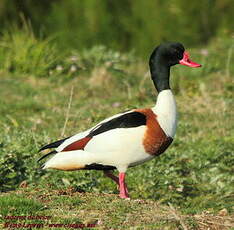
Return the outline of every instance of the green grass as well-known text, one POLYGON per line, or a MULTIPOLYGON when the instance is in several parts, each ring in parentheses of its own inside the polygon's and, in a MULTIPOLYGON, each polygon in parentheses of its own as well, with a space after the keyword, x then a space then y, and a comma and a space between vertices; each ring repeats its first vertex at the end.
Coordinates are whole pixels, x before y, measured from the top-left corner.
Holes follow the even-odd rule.
MULTIPOLYGON (((203 69, 193 69, 177 65, 172 71, 172 88, 176 95, 179 113, 179 123, 175 140, 167 152, 152 161, 128 170, 127 181, 132 200, 119 200, 117 187, 100 172, 88 171, 65 172, 55 171, 41 171, 36 160, 42 155, 36 152, 44 144, 86 129, 107 117, 127 109, 153 106, 156 99, 156 94, 149 76, 147 62, 138 60, 131 54, 122 54, 108 50, 104 47, 97 47, 79 54, 77 51, 72 52, 72 57, 67 56, 47 68, 37 65, 36 71, 17 68, 12 71, 4 67, 0 74, 0 131, 0 181, 2 194, 0 197, 1 215, 48 215, 53 217, 47 223, 89 223, 98 223, 102 228, 139 226, 139 229, 183 229, 183 223, 193 229, 205 229, 204 226, 208 226, 212 229, 226 229, 234 223, 229 221, 234 210, 234 154, 233 85, 233 48, 229 39, 212 43, 203 55, 199 49, 190 51, 194 60, 203 64, 203 69), (27 189, 18 189, 23 180, 27 183, 27 189), (227 215, 222 216, 219 210, 227 210, 227 215), (75 71, 70 71, 72 65, 76 66, 75 71), (44 73, 43 77, 37 73, 44 73), (68 104, 71 99, 70 110, 68 104)), ((23 62, 24 68, 29 68, 31 58, 27 59, 28 63, 23 62)), ((2 218, 2 224, 6 221, 2 218)))
POLYGON ((3 70, 14 73, 22 73, 30 75, 45 76, 48 74, 48 70, 52 68, 63 58, 56 48, 56 44, 52 43, 52 39, 46 39, 46 40, 35 38, 34 34, 30 25, 26 23, 23 23, 23 28, 19 29, 16 25, 2 32, 2 35, 0 41, 0 64, 1 70, 3 70))

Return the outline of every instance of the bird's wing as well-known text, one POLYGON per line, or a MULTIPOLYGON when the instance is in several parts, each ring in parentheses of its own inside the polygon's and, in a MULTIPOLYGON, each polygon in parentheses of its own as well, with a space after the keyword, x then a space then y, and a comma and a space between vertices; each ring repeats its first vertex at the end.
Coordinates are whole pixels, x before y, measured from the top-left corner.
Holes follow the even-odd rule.
POLYGON ((142 125, 146 125, 146 118, 144 114, 137 112, 133 111, 125 113, 115 116, 110 119, 107 119, 101 122, 93 128, 82 133, 83 134, 78 136, 80 137, 75 137, 75 136, 68 139, 58 148, 59 152, 62 151, 70 151, 84 149, 88 142, 92 140, 92 141, 99 136, 104 133, 108 133, 111 137, 112 134, 108 131, 114 131, 120 128, 124 129, 129 128, 137 127, 142 125))
POLYGON ((146 119, 145 115, 139 112, 132 111, 128 111, 120 114, 115 115, 102 121, 92 128, 85 131, 64 139, 48 144, 42 147, 39 151, 46 150, 44 149, 54 148, 57 152, 74 150, 83 149, 89 140, 98 135, 107 131, 119 128, 128 128, 140 126, 146 124, 146 119))

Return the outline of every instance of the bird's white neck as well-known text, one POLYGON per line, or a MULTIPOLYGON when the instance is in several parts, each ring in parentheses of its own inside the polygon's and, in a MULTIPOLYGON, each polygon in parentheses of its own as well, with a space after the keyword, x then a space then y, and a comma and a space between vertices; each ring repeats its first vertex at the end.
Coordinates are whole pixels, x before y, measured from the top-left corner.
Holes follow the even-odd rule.
POLYGON ((175 134, 176 130, 177 122, 177 117, 176 102, 172 92, 170 89, 166 89, 168 90, 163 90, 159 93, 157 98, 156 105, 152 108, 153 112, 157 115, 157 119, 161 128, 162 128, 166 135, 171 137, 173 138, 175 134))

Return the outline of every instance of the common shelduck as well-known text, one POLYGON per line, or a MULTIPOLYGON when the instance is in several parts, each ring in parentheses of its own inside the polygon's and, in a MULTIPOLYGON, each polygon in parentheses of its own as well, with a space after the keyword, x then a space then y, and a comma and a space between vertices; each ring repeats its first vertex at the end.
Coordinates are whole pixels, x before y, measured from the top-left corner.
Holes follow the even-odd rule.
POLYGON ((151 77, 158 94, 157 100, 155 106, 151 108, 135 109, 115 115, 102 121, 93 127, 85 131, 47 145, 43 146, 39 151, 52 148, 56 148, 52 151, 39 159, 40 160, 51 154, 55 154, 52 158, 45 162, 41 168, 46 169, 73 170, 88 169, 103 170, 105 175, 114 180, 119 186, 119 197, 128 199, 129 195, 125 181, 125 174, 128 167, 132 167, 152 159, 165 151, 172 142, 176 131, 177 121, 176 103, 169 84, 170 70, 171 66, 178 64, 185 65, 191 67, 200 67, 201 65, 191 61, 188 54, 185 50, 183 45, 179 43, 167 42, 156 47, 150 57, 149 62, 151 77), (120 173, 118 177, 111 172, 115 169, 120 173))

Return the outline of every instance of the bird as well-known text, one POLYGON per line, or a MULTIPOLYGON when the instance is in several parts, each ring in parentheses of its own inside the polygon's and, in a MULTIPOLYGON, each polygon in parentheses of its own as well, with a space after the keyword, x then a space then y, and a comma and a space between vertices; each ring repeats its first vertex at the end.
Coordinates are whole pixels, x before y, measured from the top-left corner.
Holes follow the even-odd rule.
POLYGON ((150 108, 146 108, 134 109, 114 115, 100 122, 91 128, 87 130, 71 136, 46 145, 40 148, 39 152, 48 149, 55 149, 41 157, 38 161, 53 154, 55 154, 42 165, 42 169, 55 169, 68 171, 73 170, 102 170, 106 176, 113 180, 118 185, 120 198, 129 198, 129 194, 125 180, 127 169, 138 165, 150 160, 163 153, 172 143, 175 135, 177 123, 177 116, 176 101, 170 86, 170 68, 175 65, 179 64, 191 67, 202 67, 198 63, 191 61, 189 54, 181 43, 177 42, 164 42, 157 46, 153 51, 149 59, 149 67, 153 83, 158 94, 155 105, 150 108), (114 169, 118 169, 118 177, 113 174, 114 169))

